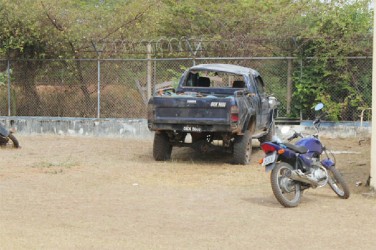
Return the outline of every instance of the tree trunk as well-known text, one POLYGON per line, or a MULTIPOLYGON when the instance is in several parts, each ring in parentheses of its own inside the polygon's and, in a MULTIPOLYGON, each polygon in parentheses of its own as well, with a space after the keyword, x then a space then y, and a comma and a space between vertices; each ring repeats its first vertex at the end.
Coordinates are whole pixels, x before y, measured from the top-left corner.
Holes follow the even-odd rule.
POLYGON ((86 83, 84 80, 83 73, 80 60, 76 59, 76 62, 77 76, 80 86, 80 88, 84 96, 84 106, 82 110, 81 108, 81 112, 80 116, 83 117, 89 117, 91 112, 91 106, 90 91, 89 91, 86 83))
POLYGON ((36 88, 35 81, 36 74, 39 62, 37 61, 22 61, 22 68, 21 66, 22 72, 22 80, 20 81, 23 85, 25 96, 25 102, 20 107, 21 109, 18 114, 28 116, 42 116, 41 109, 41 101, 38 93, 36 88))

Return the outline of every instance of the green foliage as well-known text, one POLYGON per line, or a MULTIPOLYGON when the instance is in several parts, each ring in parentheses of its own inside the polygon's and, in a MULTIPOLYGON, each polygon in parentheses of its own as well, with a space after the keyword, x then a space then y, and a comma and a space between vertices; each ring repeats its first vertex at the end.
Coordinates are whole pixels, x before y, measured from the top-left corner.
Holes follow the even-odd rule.
MULTIPOLYGON (((209 48, 204 56, 299 56, 304 62, 302 69, 295 68, 294 83, 293 111, 306 110, 311 108, 313 102, 322 101, 329 107, 331 119, 351 119, 357 111, 358 106, 366 107, 372 98, 370 92, 359 90, 359 86, 371 86, 369 73, 360 79, 354 79, 351 72, 361 72, 362 68, 356 68, 344 57, 371 54, 372 45, 369 38, 372 34, 372 26, 373 10, 369 8, 371 0, 348 1, 344 0, 330 1, 314 0, 310 1, 276 0, 228 0, 219 2, 214 0, 110 0, 0 0, 0 57, 21 59, 26 58, 38 59, 43 58, 97 58, 106 45, 103 40, 149 41, 161 38, 201 37, 221 43, 226 40, 225 46, 209 48), (344 116, 345 112, 353 115, 344 116), (314 58, 306 61, 307 57, 314 58)), ((81 81, 83 72, 80 63, 69 65, 72 78, 81 81)), ((278 77, 270 77, 271 85, 277 95, 284 96, 285 88, 279 87, 278 77)), ((52 72, 39 72, 39 63, 31 63, 22 71, 34 72, 35 77, 52 72)), ((174 78, 176 68, 166 72, 166 77, 174 78)), ((134 79, 141 79, 138 74, 134 79)))
POLYGON ((10 80, 13 80, 12 76, 13 72, 12 68, 11 70, 10 68, 8 73, 8 70, 1 72, 0 73, 0 86, 4 86, 8 84, 8 75, 10 76, 10 80))
MULTIPOLYGON (((232 40, 226 45, 229 51, 244 51, 244 53, 260 53, 264 56, 293 54, 303 47, 313 55, 324 52, 326 56, 353 55, 364 52, 364 44, 359 44, 357 38, 367 35, 371 30, 372 13, 369 9, 370 0, 346 1, 316 1, 266 0, 262 1, 250 0, 229 0, 220 2, 213 0, 131 0, 127 1, 117 0, 42 0, 38 1, 30 0, 0 0, 0 54, 11 56, 11 51, 17 51, 19 55, 30 58, 59 57, 76 57, 90 50, 101 51, 102 47, 93 48, 91 41, 95 44, 105 39, 116 40, 149 40, 162 37, 203 37, 216 40, 232 40), (308 45, 295 43, 307 38, 312 40, 308 45), (272 41, 276 38, 282 42, 272 41)), ((93 57, 97 57, 96 53, 92 53, 93 57)))
POLYGON ((168 74, 168 76, 171 80, 173 83, 172 87, 175 89, 178 87, 180 78, 182 77, 182 72, 186 71, 189 67, 184 66, 180 65, 180 71, 177 71, 173 69, 169 69, 167 70, 168 74))
POLYGON ((329 116, 332 120, 336 120, 340 119, 345 120, 354 118, 357 107, 366 103, 365 98, 358 89, 360 80, 369 82, 371 78, 365 79, 354 79, 353 74, 360 70, 352 67, 351 62, 344 57, 362 55, 371 48, 370 40, 363 39, 370 34, 372 26, 372 13, 369 9, 370 1, 366 0, 364 1, 348 2, 344 1, 328 2, 314 1, 310 3, 312 9, 314 10, 312 15, 307 15, 304 21, 310 24, 309 28, 305 34, 298 39, 298 43, 301 44, 301 58, 310 56, 314 58, 309 61, 304 61, 304 67, 294 74, 295 89, 294 96, 294 104, 297 109, 302 110, 308 110, 313 102, 321 101, 326 105, 329 116), (363 42, 359 43, 362 39, 368 42, 363 42))
POLYGON ((8 79, 7 75, 7 72, 0 72, 0 86, 5 86, 7 82, 7 77, 8 79))

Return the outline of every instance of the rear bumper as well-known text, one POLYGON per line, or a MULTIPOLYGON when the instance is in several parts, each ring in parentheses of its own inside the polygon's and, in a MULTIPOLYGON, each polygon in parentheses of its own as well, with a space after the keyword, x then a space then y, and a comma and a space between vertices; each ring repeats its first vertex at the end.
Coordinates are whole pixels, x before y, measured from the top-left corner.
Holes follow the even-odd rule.
POLYGON ((238 127, 236 125, 232 126, 227 124, 187 124, 165 123, 149 123, 148 121, 148 126, 149 130, 154 131, 159 131, 164 130, 168 131, 185 132, 190 133, 197 132, 195 133, 206 132, 229 132, 234 133, 238 131, 238 127))

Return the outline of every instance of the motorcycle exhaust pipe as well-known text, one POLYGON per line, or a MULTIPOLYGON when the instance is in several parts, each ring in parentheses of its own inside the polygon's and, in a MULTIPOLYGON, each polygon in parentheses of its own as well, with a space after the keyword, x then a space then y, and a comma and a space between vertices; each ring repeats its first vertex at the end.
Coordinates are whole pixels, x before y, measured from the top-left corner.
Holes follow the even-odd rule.
POLYGON ((293 180, 309 184, 310 185, 314 188, 318 187, 319 185, 318 181, 309 176, 305 174, 300 170, 291 170, 286 173, 286 175, 287 177, 293 180))

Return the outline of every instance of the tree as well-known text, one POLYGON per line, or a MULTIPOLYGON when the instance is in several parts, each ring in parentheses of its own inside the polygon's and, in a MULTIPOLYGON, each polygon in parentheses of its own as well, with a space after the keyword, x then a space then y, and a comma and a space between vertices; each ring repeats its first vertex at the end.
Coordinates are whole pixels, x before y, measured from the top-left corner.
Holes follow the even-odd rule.
POLYGON ((363 55, 372 49, 370 34, 372 26, 372 13, 369 9, 370 1, 366 0, 354 2, 342 1, 331 2, 314 1, 308 4, 313 13, 305 17, 303 21, 309 24, 309 28, 299 37, 298 42, 301 47, 301 54, 302 58, 313 57, 304 61, 304 66, 301 72, 296 72, 295 83, 296 90, 294 94, 295 98, 295 107, 300 110, 309 110, 314 102, 322 101, 328 108, 330 116, 333 120, 342 119, 356 119, 357 107, 367 105, 363 95, 358 89, 360 80, 370 81, 370 79, 356 79, 352 76, 354 71, 361 71, 364 70, 345 58, 351 56, 363 55))
MULTIPOLYGON (((37 1, 29 0, 1 0, 0 11, 0 42, 1 46, 0 54, 8 58, 27 59, 56 58, 70 58, 74 59, 85 58, 95 58, 99 56, 98 52, 104 48, 105 43, 100 43, 108 39, 129 39, 134 37, 139 40, 137 31, 143 18, 157 2, 153 1, 111 1, 77 0, 73 1, 69 0, 49 1, 41 0, 37 1)), ((28 106, 27 114, 32 115, 33 109, 37 114, 40 101, 34 83, 34 79, 38 72, 40 61, 34 60, 29 60, 22 63, 23 67, 20 71, 28 81, 24 81, 25 93, 32 94, 32 98, 37 107, 28 106)), ((74 72, 84 96, 86 108, 82 109, 84 112, 88 110, 91 102, 90 92, 83 75, 83 69, 80 61, 76 60, 74 72)), ((86 116, 83 112, 81 116, 86 116)))
MULTIPOLYGON (((62 58, 74 59, 104 56, 100 52, 105 51, 105 56, 114 56, 107 42, 120 40, 124 42, 159 40, 163 37, 181 39, 181 37, 207 40, 199 56, 300 56, 305 67, 294 72, 295 91, 293 105, 299 109, 307 109, 314 101, 324 101, 331 110, 333 118, 341 117, 340 110, 354 110, 356 106, 364 105, 366 96, 360 96, 357 90, 360 81, 367 81, 367 77, 361 80, 352 78, 351 70, 364 70, 343 59, 347 56, 362 55, 372 47, 369 41, 372 25, 372 12, 369 8, 371 0, 346 1, 268 0, 228 0, 220 2, 213 0, 131 0, 127 1, 117 0, 0 0, 0 57, 21 59, 62 58), (337 92, 349 97, 344 99, 327 94, 329 86, 337 92), (336 84, 327 85, 328 81, 336 84)), ((30 80, 23 87, 27 93, 33 93, 33 99, 39 100, 33 83, 41 63, 37 61, 29 61, 20 72, 30 80)), ((78 60, 72 70, 84 96, 86 105, 90 105, 91 94, 84 76, 85 71, 78 60)), ((276 86, 285 83, 279 83, 281 78, 274 78, 276 86)), ((288 65, 289 70, 294 70, 291 59, 288 65)), ((117 53, 117 58, 124 55, 117 53)), ((280 67, 287 67, 282 62, 280 67)))

